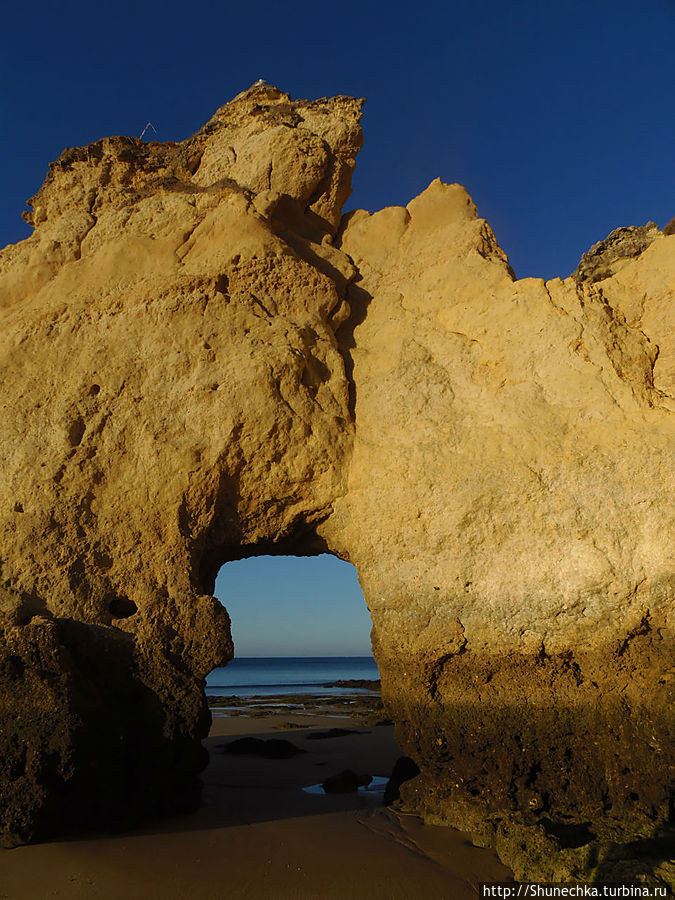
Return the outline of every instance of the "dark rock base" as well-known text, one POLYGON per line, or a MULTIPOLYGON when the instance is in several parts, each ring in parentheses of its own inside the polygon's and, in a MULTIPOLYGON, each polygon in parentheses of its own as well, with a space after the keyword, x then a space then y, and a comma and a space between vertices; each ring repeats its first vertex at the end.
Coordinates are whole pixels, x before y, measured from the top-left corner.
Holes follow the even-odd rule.
MULTIPOLYGON (((423 815, 428 823, 451 825, 470 832, 477 845, 494 848, 520 879, 550 881, 595 877, 602 881, 641 877, 662 878, 665 849, 673 835, 673 783, 675 732, 667 680, 656 675, 667 668, 666 649, 659 630, 651 628, 636 636, 632 647, 620 643, 605 655, 566 654, 531 658, 480 656, 467 651, 445 660, 441 670, 425 668, 418 682, 426 681, 433 698, 391 692, 388 705, 397 723, 398 742, 420 767, 421 775, 403 785, 400 792, 407 807, 423 815)), ((408 664, 406 686, 414 684, 408 664)))
POLYGON ((2 845, 10 846, 87 829, 110 831, 128 828, 149 815, 184 811, 196 807, 200 800, 199 774, 207 759, 200 740, 209 732, 210 716, 198 682, 165 668, 166 687, 171 680, 181 702, 173 703, 149 686, 143 659, 137 655, 134 638, 118 629, 55 618, 37 617, 21 628, 9 628, 0 635, 0 830, 2 845))

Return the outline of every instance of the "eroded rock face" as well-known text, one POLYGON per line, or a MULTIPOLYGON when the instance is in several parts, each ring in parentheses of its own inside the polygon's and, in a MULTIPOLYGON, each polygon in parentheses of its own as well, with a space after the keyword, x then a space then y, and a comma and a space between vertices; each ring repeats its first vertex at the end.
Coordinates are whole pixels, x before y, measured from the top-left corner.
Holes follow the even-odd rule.
POLYGON ((32 203, 35 235, 0 255, 3 349, 1 577, 6 589, 0 600, 5 657, 2 699, 0 818, 10 840, 26 840, 50 831, 41 808, 67 801, 74 824, 106 823, 109 791, 131 819, 193 785, 208 724, 201 687, 208 671, 232 658, 228 614, 210 594, 221 563, 267 544, 281 547, 307 533, 342 491, 353 432, 343 360, 333 333, 348 311, 343 297, 353 266, 329 245, 361 139, 358 102, 348 98, 297 104, 273 87, 252 88, 221 109, 199 134, 180 145, 145 144, 135 139, 113 138, 61 154, 32 203), (115 706, 115 725, 99 730, 109 704, 115 706), (147 789, 130 773, 141 767, 148 779, 147 789), (154 708, 140 729, 142 704, 154 708))
POLYGON ((61 155, 32 204, 33 237, 0 253, 3 370, 2 611, 0 810, 8 841, 28 840, 67 826, 120 824, 153 809, 193 802, 207 720, 201 691, 206 673, 232 656, 228 618, 211 594, 217 569, 226 560, 262 552, 335 552, 356 564, 374 623, 374 644, 385 694, 402 746, 422 772, 401 789, 407 803, 432 821, 458 825, 498 851, 520 876, 548 878, 628 872, 637 853, 652 853, 667 824, 672 756, 672 590, 675 237, 656 231, 593 255, 603 264, 564 280, 515 279, 504 254, 463 188, 437 181, 406 207, 340 215, 360 142, 359 103, 347 97, 306 103, 263 85, 240 94, 191 139, 173 146, 114 137, 61 155))
POLYGON ((387 699, 403 749, 420 765, 422 776, 403 787, 406 800, 433 822, 447 822, 470 831, 478 842, 495 847, 517 875, 557 880, 595 868, 603 876, 624 872, 612 859, 662 851, 657 845, 625 846, 663 832, 670 816, 672 747, 673 449, 675 239, 659 234, 608 280, 514 280, 494 237, 463 188, 436 182, 406 207, 347 216, 340 243, 360 272, 350 295, 365 308, 352 340, 356 432, 347 489, 327 523, 331 544, 346 548, 358 567, 374 620, 374 643, 387 699))

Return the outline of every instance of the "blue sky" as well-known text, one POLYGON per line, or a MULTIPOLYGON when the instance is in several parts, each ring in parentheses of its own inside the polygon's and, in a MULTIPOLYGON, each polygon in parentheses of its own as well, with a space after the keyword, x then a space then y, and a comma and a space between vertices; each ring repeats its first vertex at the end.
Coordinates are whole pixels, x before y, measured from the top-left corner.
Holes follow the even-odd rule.
POLYGON ((371 622, 355 569, 351 564, 326 554, 317 557, 258 557, 231 562, 221 568, 216 584, 215 594, 230 612, 236 656, 275 656, 296 655, 319 656, 371 656, 370 637, 371 622))
MULTIPOLYGON (((342 93, 365 97, 364 140, 348 208, 405 204, 436 178, 464 184, 493 228, 519 277, 567 275, 574 269, 582 252, 617 226, 655 221, 662 227, 675 215, 673 51, 675 44, 675 0, 474 0, 426 2, 249 3, 118 0, 114 3, 36 1, 4 4, 0 34, 0 198, 0 246, 23 239, 30 231, 20 217, 26 199, 39 188, 49 164, 65 147, 85 144, 108 134, 139 135, 152 120, 159 140, 182 140, 200 127, 219 106, 261 77, 300 98, 342 93)), ((364 652, 369 623, 356 582, 336 573, 337 560, 294 560, 283 577, 261 560, 247 564, 262 567, 256 578, 248 571, 228 598, 241 651, 255 655, 279 652, 306 654, 364 652), (255 620, 259 643, 249 643, 245 623, 255 620)))

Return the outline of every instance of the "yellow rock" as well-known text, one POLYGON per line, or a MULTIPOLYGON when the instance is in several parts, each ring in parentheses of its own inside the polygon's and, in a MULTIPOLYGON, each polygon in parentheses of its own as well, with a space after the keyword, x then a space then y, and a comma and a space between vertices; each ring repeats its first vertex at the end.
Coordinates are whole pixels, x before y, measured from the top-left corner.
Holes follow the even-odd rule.
POLYGON ((116 137, 62 153, 32 203, 33 236, 0 252, 3 383, 1 517, 0 673, 4 730, 0 735, 0 815, 7 842, 26 840, 61 828, 53 785, 67 786, 73 827, 114 819, 122 824, 157 807, 163 795, 190 796, 207 722, 202 701, 202 678, 232 654, 228 616, 210 594, 222 563, 255 553, 336 553, 356 564, 374 623, 373 638, 385 696, 402 744, 423 773, 407 786, 407 803, 433 821, 458 824, 497 849, 518 875, 553 880, 588 871, 599 858, 659 834, 667 818, 672 717, 666 672, 672 661, 675 238, 650 227, 620 230, 592 249, 570 279, 515 279, 504 252, 463 187, 435 181, 407 206, 340 216, 361 141, 360 102, 344 97, 306 103, 263 83, 224 105, 196 135, 177 145, 116 137))

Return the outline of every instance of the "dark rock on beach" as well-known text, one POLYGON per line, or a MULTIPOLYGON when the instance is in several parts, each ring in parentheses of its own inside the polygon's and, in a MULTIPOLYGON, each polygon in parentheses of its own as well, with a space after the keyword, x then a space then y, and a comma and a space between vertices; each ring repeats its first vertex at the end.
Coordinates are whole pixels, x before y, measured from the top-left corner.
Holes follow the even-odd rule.
POLYGON ((400 788, 403 783, 410 780, 420 774, 420 770, 416 763, 410 757, 402 756, 396 762, 392 771, 389 781, 386 786, 384 794, 384 804, 388 806, 400 798, 400 788))
POLYGON ((253 737, 245 737, 233 741, 218 748, 222 753, 232 755, 248 755, 261 757, 267 759, 287 759, 307 752, 289 741, 282 739, 271 739, 265 740, 253 737))
POLYGON ((371 679, 348 679, 346 680, 338 680, 324 684, 324 687, 344 687, 352 689, 363 689, 380 691, 381 683, 379 679, 369 680, 371 679))
POLYGON ((369 785, 372 780, 372 776, 366 775, 361 775, 351 770, 345 770, 326 779, 322 784, 325 793, 331 794, 352 793, 357 791, 359 787, 365 787, 369 785))
POLYGON ((229 716, 244 715, 251 718, 273 715, 281 715, 286 716, 290 713, 304 715, 327 715, 348 716, 370 724, 370 719, 380 720, 383 716, 383 705, 379 695, 360 693, 346 694, 282 694, 271 696, 240 697, 236 696, 211 696, 207 698, 209 706, 215 712, 222 710, 229 716))
POLYGON ((336 738, 361 733, 370 733, 368 732, 361 732, 354 729, 336 728, 332 728, 326 731, 314 732, 306 735, 306 740, 320 740, 336 738))

